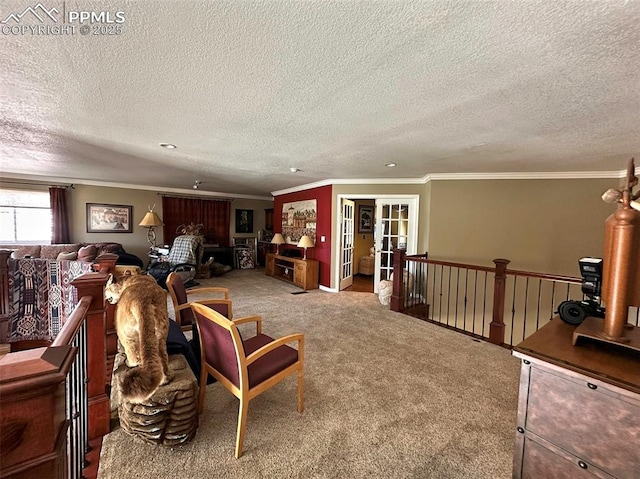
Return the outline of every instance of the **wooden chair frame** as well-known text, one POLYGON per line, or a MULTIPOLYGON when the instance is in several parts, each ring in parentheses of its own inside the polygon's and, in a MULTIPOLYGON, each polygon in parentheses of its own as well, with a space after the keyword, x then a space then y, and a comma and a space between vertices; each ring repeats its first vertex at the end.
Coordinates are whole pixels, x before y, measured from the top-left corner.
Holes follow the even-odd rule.
MULTIPOLYGON (((202 338, 197 313, 203 316, 229 331, 232 337, 238 362, 239 382, 239 388, 213 367, 205 362, 205 345, 201 347, 201 385, 206 384, 207 375, 210 374, 240 400, 235 451, 235 457, 238 458, 242 455, 249 401, 293 374, 297 372, 297 411, 301 414, 304 410, 304 335, 300 333, 289 335, 276 339, 246 356, 237 325, 256 322, 256 335, 262 334, 262 316, 252 316, 231 320, 202 304, 195 302, 191 304, 200 336, 202 338), (281 346, 297 341, 298 361, 253 387, 249 388, 248 366, 266 354, 281 346)), ((200 387, 198 406, 200 414, 203 410, 206 387, 200 387)))
POLYGON ((233 319, 232 310, 232 302, 229 298, 229 291, 227 288, 219 287, 204 287, 185 289, 187 296, 187 303, 179 304, 178 300, 172 285, 174 276, 179 278, 176 272, 172 272, 167 276, 166 285, 168 290, 173 304, 175 317, 176 322, 180 325, 181 329, 186 330, 190 330, 192 326, 190 325, 183 325, 182 322, 180 311, 190 308, 192 301, 188 300, 190 295, 213 293, 219 293, 223 295, 223 298, 199 299, 197 302, 204 305, 225 304, 228 308, 228 315, 229 319, 233 319))

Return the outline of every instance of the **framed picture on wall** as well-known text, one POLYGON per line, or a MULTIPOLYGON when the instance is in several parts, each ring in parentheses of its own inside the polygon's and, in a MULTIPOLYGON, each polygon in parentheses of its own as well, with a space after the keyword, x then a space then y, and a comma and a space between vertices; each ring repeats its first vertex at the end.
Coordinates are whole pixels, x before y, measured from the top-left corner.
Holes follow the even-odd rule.
POLYGON ((317 214, 317 199, 306 200, 284 203, 281 216, 282 226, 282 234, 287 244, 297 244, 303 235, 308 235, 315 244, 316 236, 317 214))
POLYGON ((368 234, 373 233, 373 227, 374 219, 373 210, 373 206, 359 205, 358 212, 358 227, 357 232, 363 234, 368 234))
POLYGON ((236 225, 235 227, 236 233, 253 233, 253 210, 241 209, 236 209, 236 225))
POLYGON ((87 227, 87 233, 104 233, 108 232, 113 233, 132 233, 132 206, 128 205, 96 204, 94 203, 86 203, 87 227))

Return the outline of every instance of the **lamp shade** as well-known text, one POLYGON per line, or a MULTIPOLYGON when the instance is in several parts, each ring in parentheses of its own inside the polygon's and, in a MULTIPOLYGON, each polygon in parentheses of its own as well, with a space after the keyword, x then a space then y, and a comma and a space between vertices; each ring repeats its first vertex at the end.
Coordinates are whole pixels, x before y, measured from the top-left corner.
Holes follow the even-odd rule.
POLYGON ((299 247, 306 248, 313 247, 315 246, 313 241, 309 236, 305 235, 300 238, 300 239, 297 245, 299 247))
POLYGON ((304 248, 304 253, 303 260, 307 260, 306 259, 307 248, 312 247, 314 247, 314 243, 312 239, 308 236, 307 235, 303 235, 300 239, 297 245, 299 247, 304 248))
POLYGON ((282 234, 280 233, 276 233, 273 237, 271 241, 271 243, 276 244, 281 244, 285 243, 285 240, 282 234))
POLYGON ((150 227, 163 226, 163 223, 159 216, 154 211, 148 211, 143 218, 139 224, 139 226, 146 227, 150 227))

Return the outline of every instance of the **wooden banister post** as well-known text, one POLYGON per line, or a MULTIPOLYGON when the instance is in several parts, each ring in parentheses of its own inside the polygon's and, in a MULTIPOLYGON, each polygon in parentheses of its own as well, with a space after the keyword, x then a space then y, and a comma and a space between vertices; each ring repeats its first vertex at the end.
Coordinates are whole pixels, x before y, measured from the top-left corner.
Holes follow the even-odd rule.
POLYGON ((4 478, 47 478, 62 479, 68 477, 67 448, 67 433, 68 425, 65 408, 65 389, 66 377, 73 363, 77 349, 69 345, 63 346, 33 349, 7 354, 0 359, 0 396, 2 400, 2 413, 0 417, 0 476, 4 478))
POLYGON ((110 253, 105 253, 96 258, 93 265, 95 271, 105 271, 115 275, 115 269, 118 255, 110 253))
POLYGON ((493 309, 492 320, 490 324, 489 338, 489 342, 499 345, 503 344, 504 340, 504 332, 505 328, 504 319, 505 290, 506 284, 506 269, 511 260, 506 259, 494 259, 495 268, 494 285, 493 309))
POLYGON ((104 288, 108 277, 105 271, 84 274, 74 279, 71 284, 77 288, 78 297, 90 296, 92 298, 86 318, 87 332, 87 381, 87 391, 89 399, 89 439, 94 439, 102 436, 110 432, 110 404, 107 389, 106 321, 106 312, 104 294, 104 288))
MULTIPOLYGON (((110 390, 112 373, 114 368, 115 355, 117 354, 117 335, 115 331, 115 311, 117 305, 108 303, 105 305, 106 313, 106 323, 105 327, 106 335, 106 352, 107 356, 106 369, 106 384, 109 391, 110 390)), ((112 274, 115 278, 116 273, 115 269, 118 256, 114 254, 107 253, 100 256, 94 261, 94 267, 95 271, 100 271, 106 274, 112 274)))
POLYGON ((393 249, 393 290, 390 303, 390 310, 398 312, 404 312, 404 289, 403 281, 404 275, 405 249, 393 249))

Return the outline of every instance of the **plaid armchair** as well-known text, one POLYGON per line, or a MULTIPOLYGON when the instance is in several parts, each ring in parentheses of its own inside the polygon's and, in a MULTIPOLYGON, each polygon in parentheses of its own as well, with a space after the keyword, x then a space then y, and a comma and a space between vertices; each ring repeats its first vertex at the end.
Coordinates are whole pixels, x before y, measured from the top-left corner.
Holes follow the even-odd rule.
POLYGON ((197 267, 201 264, 204 250, 204 246, 203 237, 198 235, 182 235, 175 238, 168 257, 168 261, 173 265, 185 263, 193 265, 197 267))

